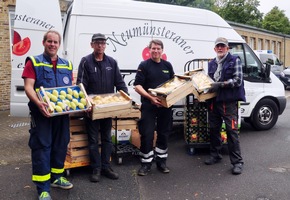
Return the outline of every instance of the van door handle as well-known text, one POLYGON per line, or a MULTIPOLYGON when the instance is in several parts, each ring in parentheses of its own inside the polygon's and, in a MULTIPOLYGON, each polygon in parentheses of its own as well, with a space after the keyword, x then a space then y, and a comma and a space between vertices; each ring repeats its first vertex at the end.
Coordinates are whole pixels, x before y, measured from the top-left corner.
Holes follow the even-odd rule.
POLYGON ((24 86, 16 86, 16 91, 25 91, 24 86))

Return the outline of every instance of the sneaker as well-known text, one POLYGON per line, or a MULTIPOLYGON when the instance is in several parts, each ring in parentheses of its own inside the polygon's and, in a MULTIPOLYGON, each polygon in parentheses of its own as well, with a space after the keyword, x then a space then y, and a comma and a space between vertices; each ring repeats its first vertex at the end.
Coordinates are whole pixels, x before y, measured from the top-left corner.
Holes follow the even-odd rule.
POLYGON ((73 184, 68 181, 65 177, 61 177, 57 179, 52 183, 51 184, 52 187, 64 189, 71 189, 73 186, 73 184))
POLYGON ((94 169, 92 174, 90 178, 90 181, 93 182, 99 182, 100 180, 100 170, 98 169, 94 169))
POLYGON ((237 175, 241 174, 243 169, 243 164, 239 163, 237 164, 235 164, 232 170, 232 174, 237 175))
POLYGON ((115 180, 119 178, 119 175, 112 170, 111 168, 106 168, 108 169, 102 169, 101 171, 101 175, 102 175, 110 179, 111 179, 115 180))
POLYGON ((204 163, 207 165, 212 165, 217 163, 221 161, 221 158, 215 158, 211 156, 207 159, 206 159, 204 163))
POLYGON ((165 165, 167 164, 163 162, 161 163, 157 163, 157 169, 163 173, 169 173, 170 172, 169 168, 165 165))
POLYGON ((138 175, 141 176, 146 176, 151 170, 151 166, 147 165, 142 165, 140 169, 138 171, 138 175))
POLYGON ((39 195, 39 200, 52 200, 52 199, 49 193, 45 191, 43 192, 39 195))

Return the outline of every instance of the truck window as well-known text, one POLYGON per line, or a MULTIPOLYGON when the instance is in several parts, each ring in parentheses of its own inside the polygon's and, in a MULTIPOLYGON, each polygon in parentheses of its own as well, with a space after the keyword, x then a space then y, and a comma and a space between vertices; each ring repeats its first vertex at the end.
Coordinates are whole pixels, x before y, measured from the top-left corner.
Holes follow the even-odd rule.
POLYGON ((230 46, 230 51, 232 55, 235 55, 240 57, 242 65, 243 71, 244 80, 246 80, 252 82, 258 82, 262 81, 261 73, 263 65, 259 61, 257 57, 251 49, 245 44, 231 43, 230 46))

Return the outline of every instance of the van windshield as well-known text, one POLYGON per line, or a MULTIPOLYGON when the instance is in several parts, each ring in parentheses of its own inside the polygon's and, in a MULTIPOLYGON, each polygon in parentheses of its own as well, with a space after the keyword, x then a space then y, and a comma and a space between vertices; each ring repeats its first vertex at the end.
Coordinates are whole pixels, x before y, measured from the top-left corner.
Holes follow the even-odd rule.
POLYGON ((247 44, 235 43, 230 43, 229 45, 230 47, 230 51, 232 55, 235 55, 240 57, 242 65, 244 78, 245 80, 257 82, 262 80, 261 72, 263 71, 262 68, 263 66, 255 54, 250 48, 247 44))

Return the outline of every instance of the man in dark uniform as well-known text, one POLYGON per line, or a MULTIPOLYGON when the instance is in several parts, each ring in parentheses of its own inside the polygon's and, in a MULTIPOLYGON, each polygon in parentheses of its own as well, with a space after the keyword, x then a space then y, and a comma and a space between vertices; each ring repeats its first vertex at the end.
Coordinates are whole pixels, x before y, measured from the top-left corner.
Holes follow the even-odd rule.
MULTIPOLYGON (((104 53, 106 46, 106 38, 104 34, 97 33, 92 36, 91 45, 94 51, 90 54, 82 58, 78 70, 77 85, 82 82, 88 95, 93 94, 98 94, 115 93, 115 88, 118 90, 122 90, 127 93, 129 92, 123 79, 116 61, 111 57, 104 53)), ((89 145, 90 162, 93 172, 90 178, 91 182, 100 182, 100 175, 106 176, 107 178, 114 179, 118 179, 119 177, 117 173, 112 170, 110 163, 110 159, 112 151, 112 140, 111 136, 112 124, 112 118, 108 118, 93 120, 89 117, 85 117, 86 129, 87 129, 89 145), (101 155, 99 152, 99 132, 101 135, 101 155)))
POLYGON ((166 164, 168 153, 168 138, 172 128, 172 109, 164 107, 162 105, 159 98, 148 93, 148 88, 154 88, 171 79, 174 77, 174 71, 171 63, 162 59, 163 47, 162 41, 155 39, 150 42, 149 45, 150 59, 141 62, 138 68, 134 83, 135 89, 141 96, 141 118, 138 125, 141 138, 141 145, 140 149, 141 153, 140 157, 141 161, 141 167, 138 172, 138 175, 143 176, 147 175, 149 171, 150 173, 153 158, 155 153, 157 168, 164 173, 169 173, 169 169, 166 164), (156 146, 153 152, 153 143, 155 126, 156 127, 157 134, 156 146), (157 121, 157 126, 154 125, 157 121))
POLYGON ((222 158, 220 151, 222 147, 222 141, 220 132, 223 120, 226 126, 227 138, 230 161, 233 166, 232 171, 233 174, 237 175, 242 173, 243 165, 243 160, 241 155, 238 128, 238 101, 245 101, 245 94, 241 62, 239 57, 233 56, 228 52, 229 48, 227 39, 221 37, 216 39, 214 49, 217 55, 216 58, 209 63, 208 72, 209 76, 215 81, 210 90, 217 92, 217 97, 209 100, 208 103, 208 109, 210 141, 210 157, 205 160, 205 164, 210 165, 214 164, 220 161, 222 158))
POLYGON ((26 59, 25 66, 22 76, 24 80, 24 85, 26 94, 30 100, 28 104, 31 116, 31 123, 29 145, 31 149, 32 163, 32 181, 36 184, 39 197, 39 200, 51 200, 50 193, 50 186, 65 189, 69 189, 74 186, 62 176, 64 171, 64 163, 67 151, 67 147, 70 138, 69 129, 69 115, 63 115, 51 117, 47 109, 48 105, 44 102, 39 100, 36 91, 42 86, 46 88, 68 86, 72 86, 72 63, 57 56, 57 52, 60 46, 61 41, 61 37, 59 33, 51 30, 46 33, 43 38, 44 53, 37 56, 31 56, 26 59))

